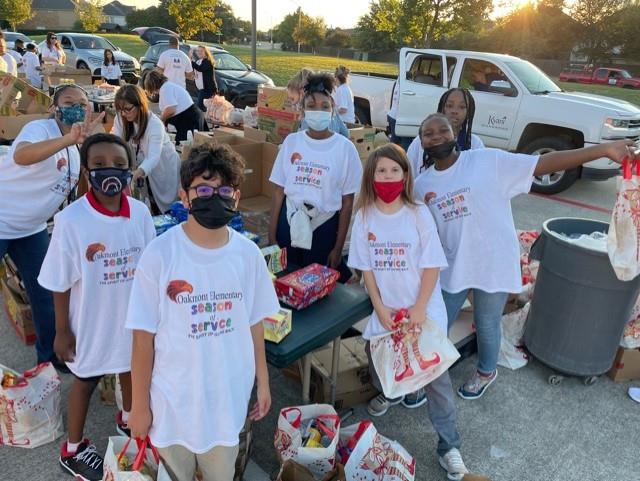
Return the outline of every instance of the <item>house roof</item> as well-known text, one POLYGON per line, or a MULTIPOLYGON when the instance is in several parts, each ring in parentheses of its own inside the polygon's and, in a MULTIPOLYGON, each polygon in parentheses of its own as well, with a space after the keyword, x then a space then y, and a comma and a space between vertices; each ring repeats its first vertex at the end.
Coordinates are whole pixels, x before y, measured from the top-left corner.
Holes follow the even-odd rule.
POLYGON ((56 10, 71 11, 75 10, 75 3, 71 0, 33 0, 32 5, 32 10, 56 10))
POLYGON ((117 0, 115 0, 103 6, 103 12, 105 15, 118 16, 125 16, 129 13, 135 10, 135 8, 127 5, 123 4, 117 0))

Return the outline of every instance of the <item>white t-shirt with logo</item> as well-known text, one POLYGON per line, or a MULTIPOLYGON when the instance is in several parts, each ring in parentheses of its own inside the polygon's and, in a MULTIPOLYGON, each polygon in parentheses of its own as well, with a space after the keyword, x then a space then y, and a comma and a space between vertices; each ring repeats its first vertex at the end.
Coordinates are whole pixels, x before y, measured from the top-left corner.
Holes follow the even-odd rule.
POLYGON ((40 88, 42 84, 42 80, 41 73, 38 69, 40 66, 40 62, 38 56, 33 52, 28 52, 24 53, 23 59, 25 76, 28 82, 32 84, 35 88, 40 88))
POLYGON ((78 147, 73 145, 63 149, 43 161, 27 166, 17 164, 14 160, 14 153, 17 146, 23 142, 35 143, 63 137, 59 127, 54 119, 34 120, 25 125, 13 143, 8 153, 4 156, 0 155, 0 239, 10 239, 26 237, 46 229, 46 221, 51 218, 78 182, 80 166, 80 159, 78 147))
MULTIPOLYGON (((416 136, 411 143, 407 150, 407 154, 412 170, 415 179, 423 171, 422 167, 423 163, 424 150, 422 147, 420 136, 416 136)), ((470 150, 484 149, 485 145, 479 136, 472 134, 471 137, 471 143, 470 150)))
POLYGON ((176 107, 176 111, 174 115, 177 115, 185 111, 193 105, 193 100, 187 91, 183 88, 170 81, 166 81, 159 90, 159 106, 160 112, 163 112, 166 108, 174 106, 176 107))
POLYGON ((183 224, 166 232, 147 247, 138 265, 127 316, 126 328, 145 331, 155 334, 155 352, 149 400, 154 418, 149 437, 156 447, 178 444, 195 453, 203 453, 218 445, 235 446, 239 441, 238 436, 244 424, 255 376, 254 348, 250 328, 279 310, 279 304, 264 260, 258 247, 243 236, 228 228, 229 242, 219 249, 207 249, 196 245, 185 234, 183 224))
POLYGON ((7 66, 7 68, 6 72, 15 77, 17 77, 18 73, 17 62, 13 55, 8 51, 6 53, 1 56, 4 60, 7 66))
POLYGON ((142 203, 129 197, 130 217, 110 217, 95 210, 84 195, 55 216, 52 238, 38 278, 40 285, 53 292, 65 292, 70 289, 69 316, 70 327, 76 339, 75 360, 66 364, 76 376, 83 378, 130 371, 131 361, 131 332, 124 328, 129 298, 137 264, 145 247, 156 235, 149 209, 142 203))
POLYGON ((513 197, 529 192, 539 156, 509 153, 498 149, 484 149, 463 151, 453 166, 441 172, 431 167, 415 181, 415 194, 417 199, 426 203, 431 211, 436 222, 449 267, 442 275, 442 286, 445 291, 455 293, 470 288, 477 288, 489 293, 500 292, 520 293, 522 289, 518 241, 510 202, 513 197))
MULTIPOLYGON (((374 206, 368 207, 364 216, 362 210, 357 211, 352 229, 348 261, 350 267, 364 271, 372 271, 384 305, 392 310, 407 309, 414 305, 419 296, 423 268, 435 268, 446 269, 447 263, 432 216, 422 203, 417 206, 405 206, 399 211, 393 214, 384 214, 374 206)), ((428 302, 426 313, 443 331, 447 333, 447 313, 438 281, 428 302)), ((365 340, 388 332, 380 322, 374 309, 363 336, 365 340)))
POLYGON ((334 94, 334 98, 336 106, 336 111, 342 108, 346 108, 347 112, 343 114, 338 113, 343 122, 355 123, 355 111, 353 94, 348 84, 345 83, 337 87, 337 88, 334 94))
POLYGON ((111 63, 108 65, 104 65, 104 63, 101 67, 101 77, 105 79, 114 80, 120 79, 122 75, 121 69, 117 62, 115 64, 111 63))
POLYGON ((335 133, 330 137, 322 140, 313 139, 304 131, 287 135, 278 153, 270 178, 271 182, 284 188, 284 193, 297 205, 306 203, 316 207, 320 213, 330 213, 338 211, 342 208, 342 196, 359 192, 362 173, 362 165, 355 147, 347 138, 335 133))
POLYGON ((177 49, 172 48, 165 51, 159 56, 157 67, 162 68, 165 76, 171 81, 185 89, 186 87, 186 81, 185 74, 193 71, 191 61, 185 53, 177 49))

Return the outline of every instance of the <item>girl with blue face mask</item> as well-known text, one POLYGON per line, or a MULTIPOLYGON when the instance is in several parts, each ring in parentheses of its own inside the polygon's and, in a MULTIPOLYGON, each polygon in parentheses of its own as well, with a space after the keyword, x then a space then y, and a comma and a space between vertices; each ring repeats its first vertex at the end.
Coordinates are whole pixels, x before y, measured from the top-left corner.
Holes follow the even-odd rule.
POLYGON ((327 74, 314 74, 309 76, 304 88, 303 113, 308 129, 287 136, 275 161, 270 180, 276 186, 273 195, 269 234, 270 243, 287 248, 289 262, 301 268, 312 263, 322 264, 340 270, 342 283, 348 280, 351 274, 343 261, 342 252, 351 217, 355 191, 359 189, 362 172, 362 166, 355 146, 346 138, 333 132, 330 128, 334 105, 331 97, 333 78, 327 74))
POLYGON ((0 157, 0 258, 8 253, 20 272, 30 300, 37 338, 36 346, 38 362, 53 361, 56 367, 66 368, 56 360, 53 349, 55 331, 54 314, 51 293, 39 286, 37 279, 49 242, 47 222, 75 189, 79 177, 80 161, 78 147, 102 120, 104 113, 91 122, 90 115, 90 103, 85 92, 75 85, 66 85, 56 90, 51 108, 52 118, 33 121, 25 125, 6 155, 0 157))

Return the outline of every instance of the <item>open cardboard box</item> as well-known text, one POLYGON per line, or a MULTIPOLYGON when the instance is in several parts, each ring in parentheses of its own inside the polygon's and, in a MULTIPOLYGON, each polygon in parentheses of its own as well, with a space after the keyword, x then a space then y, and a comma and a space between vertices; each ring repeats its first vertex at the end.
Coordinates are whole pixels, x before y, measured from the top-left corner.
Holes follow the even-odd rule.
POLYGON ((33 120, 48 118, 49 114, 48 109, 51 103, 51 98, 43 92, 33 87, 23 80, 5 73, 0 73, 0 139, 7 140, 11 140, 15 139, 25 124, 33 120))
POLYGON ((361 125, 349 124, 348 125, 349 138, 355 146, 361 160, 366 160, 371 152, 375 149, 375 143, 376 129, 372 127, 365 127, 361 125))
POLYGON ((65 66, 45 66, 43 69, 43 84, 45 91, 64 83, 73 83, 82 86, 89 86, 93 83, 91 71, 84 69, 76 69, 65 66))

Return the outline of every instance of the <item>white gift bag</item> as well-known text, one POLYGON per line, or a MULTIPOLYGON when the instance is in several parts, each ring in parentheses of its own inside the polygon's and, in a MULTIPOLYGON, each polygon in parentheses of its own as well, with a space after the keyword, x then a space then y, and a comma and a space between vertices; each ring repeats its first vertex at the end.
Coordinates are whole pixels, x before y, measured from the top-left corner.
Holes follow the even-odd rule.
POLYGON ((640 163, 634 162, 636 169, 636 175, 632 175, 630 160, 625 159, 623 163, 623 176, 617 178, 618 186, 617 199, 613 211, 608 233, 607 251, 613 268, 618 279, 622 281, 630 281, 640 274, 640 163))
POLYGON ((281 462, 290 459, 307 468, 311 471, 316 479, 321 479, 334 468, 337 444, 339 439, 340 420, 335 410, 331 405, 323 404, 316 404, 295 407, 285 408, 280 411, 274 442, 275 447, 281 462), (303 447, 303 436, 300 428, 304 421, 320 417, 333 433, 333 437, 328 447, 303 447))
POLYGON ((388 398, 393 399, 412 393, 433 381, 445 372, 460 356, 455 347, 442 330, 428 317, 425 323, 420 330, 416 332, 409 330, 407 323, 400 323, 397 330, 370 339, 371 355, 376 372, 380 380, 384 394, 388 398))
POLYGON ((156 449, 151 444, 148 437, 144 440, 134 440, 125 436, 109 437, 103 465, 103 481, 172 481, 162 462, 156 449), (122 470, 120 462, 125 462, 133 470, 122 470))
POLYGON ((343 459, 346 478, 347 481, 411 481, 415 480, 416 461, 398 442, 390 440, 379 434, 371 421, 363 421, 359 423, 343 428, 340 433, 341 446, 347 446, 347 452, 343 451, 348 457, 343 459))
POLYGON ((634 306, 631 313, 630 318, 626 324, 620 344, 620 346, 626 349, 636 349, 640 348, 640 296, 634 306))
POLYGON ((61 400, 61 380, 50 362, 40 364, 33 369, 20 374, 0 364, 0 370, 5 373, 9 373, 15 376, 15 384, 5 387, 0 386, 0 444, 30 448, 34 448, 55 440, 63 434, 60 400, 61 400))
POLYGON ((502 334, 501 339, 501 343, 498 360, 498 364, 513 370, 523 367, 528 363, 529 357, 524 349, 522 339, 524 334, 525 324, 530 308, 530 301, 521 308, 502 316, 501 325, 502 334))

